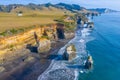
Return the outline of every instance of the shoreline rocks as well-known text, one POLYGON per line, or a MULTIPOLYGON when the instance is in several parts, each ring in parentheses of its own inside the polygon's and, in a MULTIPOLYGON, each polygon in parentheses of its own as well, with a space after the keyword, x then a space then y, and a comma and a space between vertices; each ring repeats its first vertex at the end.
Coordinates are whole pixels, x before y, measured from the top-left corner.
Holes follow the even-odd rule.
POLYGON ((91 56, 88 56, 88 58, 85 64, 85 69, 91 69, 93 64, 93 61, 91 56))
POLYGON ((51 41, 47 39, 44 38, 39 40, 39 45, 37 49, 39 54, 41 53, 48 52, 51 48, 51 41))
POLYGON ((76 49, 74 44, 70 44, 66 49, 63 55, 63 59, 66 60, 70 61, 74 59, 76 56, 76 49))
POLYGON ((94 23, 92 22, 88 22, 87 24, 87 28, 92 29, 94 28, 94 23))
POLYGON ((5 68, 1 66, 0 67, 0 72, 1 74, 4 70, 5 72, 5 68))

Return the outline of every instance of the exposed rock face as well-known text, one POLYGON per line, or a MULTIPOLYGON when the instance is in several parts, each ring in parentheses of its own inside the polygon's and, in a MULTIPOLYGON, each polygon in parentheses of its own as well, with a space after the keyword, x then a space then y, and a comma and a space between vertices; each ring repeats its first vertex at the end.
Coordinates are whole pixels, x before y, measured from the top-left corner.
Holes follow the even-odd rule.
POLYGON ((87 24, 87 28, 93 29, 94 27, 94 23, 92 22, 88 22, 87 24))
POLYGON ((30 56, 28 57, 23 61, 25 62, 29 62, 34 60, 34 57, 30 56))
POLYGON ((73 36, 74 38, 75 34, 72 32, 70 33, 65 33, 65 38, 68 39, 72 37, 73 36))
POLYGON ((51 48, 51 44, 50 40, 44 38, 39 40, 39 45, 37 49, 39 54, 40 53, 41 53, 49 51, 51 48))
POLYGON ((0 73, 6 70, 5 69, 5 68, 1 66, 0 69, 0 73))
MULTIPOLYGON (((23 47, 28 49, 28 53, 32 52, 35 53, 37 52, 40 53, 46 52, 50 50, 51 48, 51 41, 52 41, 56 40, 55 41, 59 39, 64 39, 66 35, 67 37, 68 38, 72 38, 70 37, 75 34, 70 33, 72 34, 68 34, 67 32, 67 36, 64 32, 64 25, 62 24, 50 24, 52 25, 42 26, 36 25, 36 28, 34 28, 28 31, 22 33, 7 37, 1 38, 0 39, 0 63, 3 63, 5 59, 9 56, 10 57, 12 57, 16 55, 17 54, 13 53, 22 48, 23 48, 23 47), (12 55, 9 55, 10 54, 12 55)), ((20 53, 19 55, 21 55, 20 53)))
POLYGON ((8 58, 12 59, 17 57, 15 56, 20 56, 24 55, 24 53, 20 54, 13 53, 16 52, 18 52, 16 51, 23 48, 27 48, 28 50, 27 54, 28 53, 32 52, 34 53, 38 52, 40 53, 45 52, 49 50, 50 50, 51 46, 50 39, 54 40, 55 37, 53 37, 53 33, 56 34, 56 29, 57 25, 53 24, 49 25, 40 27, 42 26, 39 26, 37 27, 28 31, 26 31, 26 32, 11 36, 2 38, 0 38, 0 64, 3 64, 8 58), (40 44, 39 46, 38 48, 38 44, 40 44), (44 34, 45 33, 47 34, 44 34))
POLYGON ((64 25, 62 24, 57 24, 57 35, 59 39, 65 39, 64 30, 64 25))
POLYGON ((91 69, 93 64, 93 61, 91 56, 88 56, 88 58, 85 64, 85 68, 87 69, 91 69))
MULTIPOLYGON (((42 38, 44 37, 45 38, 52 38, 53 37, 53 33, 56 34, 56 29, 57 25, 53 24, 54 25, 50 25, 41 27, 36 25, 38 27, 31 30, 27 31, 23 33, 18 34, 13 36, 8 37, 0 38, 0 55, 5 54, 3 53, 8 53, 10 50, 10 52, 21 48, 24 47, 26 47, 26 45, 31 44, 33 45, 37 43, 38 44, 37 42, 42 38), (47 35, 47 36, 44 35, 45 31, 47 35)), ((44 46, 45 42, 44 42, 41 43, 42 46, 42 43, 43 43, 44 46)))
POLYGON ((63 57, 64 59, 69 61, 73 60, 76 56, 76 50, 75 45, 72 44, 68 46, 65 51, 63 55, 63 57))

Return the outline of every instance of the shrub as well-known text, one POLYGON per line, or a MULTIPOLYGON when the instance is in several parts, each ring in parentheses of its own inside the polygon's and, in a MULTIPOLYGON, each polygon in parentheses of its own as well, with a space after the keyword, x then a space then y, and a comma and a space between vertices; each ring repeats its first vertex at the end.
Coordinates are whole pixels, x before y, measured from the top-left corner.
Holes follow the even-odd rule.
POLYGON ((43 36, 45 35, 41 36, 41 38, 51 39, 47 36, 43 36))

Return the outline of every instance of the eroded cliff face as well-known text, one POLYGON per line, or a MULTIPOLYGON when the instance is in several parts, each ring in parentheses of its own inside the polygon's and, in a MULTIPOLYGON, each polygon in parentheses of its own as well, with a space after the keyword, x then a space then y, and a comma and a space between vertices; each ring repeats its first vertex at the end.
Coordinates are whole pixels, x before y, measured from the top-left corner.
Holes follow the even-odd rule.
POLYGON ((57 29, 56 27, 58 39, 65 39, 65 35, 64 32, 65 34, 64 29, 64 25, 62 24, 57 24, 57 29))
POLYGON ((76 48, 74 44, 70 44, 66 49, 63 55, 63 59, 70 61, 74 59, 76 56, 76 48))
MULTIPOLYGON (((47 42, 47 40, 56 38, 52 35, 56 35, 56 29, 57 25, 53 24, 52 25, 40 27, 38 25, 38 27, 23 33, 19 34, 9 37, 0 38, 0 55, 1 57, 4 53, 8 52, 7 53, 21 48, 24 47, 26 47, 26 45, 31 44, 32 45, 36 45, 37 43, 37 41, 42 41, 41 45, 47 42)), ((48 44, 50 44, 49 42, 48 44)))
POLYGON ((49 51, 51 48, 51 41, 47 39, 43 38, 45 39, 40 39, 39 41, 39 45, 37 49, 38 53, 43 53, 49 51))
POLYGON ((24 49, 28 49, 27 50, 26 52, 24 51, 26 53, 35 52, 39 53, 43 53, 49 51, 51 48, 51 43, 58 40, 59 39, 63 39, 67 38, 65 39, 72 38, 74 35, 74 33, 66 33, 64 30, 65 26, 60 24, 50 24, 52 25, 42 26, 42 27, 37 25, 37 27, 28 31, 26 31, 26 32, 15 35, 8 37, 0 38, 0 62, 1 60, 0 64, 1 63, 9 56, 9 57, 11 56, 12 57, 16 57, 16 55, 23 55, 24 53, 19 54, 13 53, 16 52, 24 48, 24 49))

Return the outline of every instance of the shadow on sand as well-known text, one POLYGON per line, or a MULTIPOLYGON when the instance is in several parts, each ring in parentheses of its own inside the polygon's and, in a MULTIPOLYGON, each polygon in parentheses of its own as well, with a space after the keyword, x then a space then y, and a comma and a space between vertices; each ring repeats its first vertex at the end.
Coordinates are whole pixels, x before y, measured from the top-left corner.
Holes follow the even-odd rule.
POLYGON ((48 59, 53 60, 53 59, 57 61, 62 60, 63 60, 63 56, 61 55, 50 55, 48 58, 48 59))
POLYGON ((31 44, 27 44, 26 47, 28 49, 33 53, 38 53, 37 46, 32 46, 31 44))

